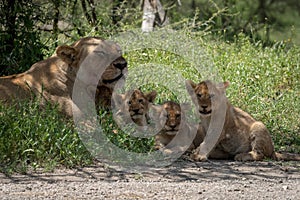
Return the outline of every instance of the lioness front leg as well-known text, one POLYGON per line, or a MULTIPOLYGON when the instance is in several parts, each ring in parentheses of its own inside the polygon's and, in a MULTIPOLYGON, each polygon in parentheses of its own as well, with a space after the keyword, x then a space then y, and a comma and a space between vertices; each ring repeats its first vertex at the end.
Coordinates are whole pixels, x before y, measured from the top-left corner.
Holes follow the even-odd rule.
POLYGON ((234 159, 238 161, 260 161, 267 157, 267 158, 271 158, 274 151, 274 146, 270 135, 267 129, 263 123, 261 122, 256 122, 251 126, 250 131, 250 136, 249 138, 251 146, 251 151, 249 152, 241 153, 236 155, 234 159))

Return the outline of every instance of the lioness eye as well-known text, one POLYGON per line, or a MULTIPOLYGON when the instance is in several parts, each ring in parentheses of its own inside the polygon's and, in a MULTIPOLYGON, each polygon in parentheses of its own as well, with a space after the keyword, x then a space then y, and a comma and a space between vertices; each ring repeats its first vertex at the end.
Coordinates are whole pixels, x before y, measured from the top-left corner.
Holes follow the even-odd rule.
POLYGON ((202 95, 201 94, 197 94, 198 98, 201 98, 202 95))
POLYGON ((130 101, 128 101, 128 105, 131 105, 132 102, 130 101))
POLYGON ((105 53, 104 51, 95 50, 94 52, 98 55, 102 56, 106 54, 105 53))
POLYGON ((139 103, 143 103, 143 99, 139 99, 139 103))

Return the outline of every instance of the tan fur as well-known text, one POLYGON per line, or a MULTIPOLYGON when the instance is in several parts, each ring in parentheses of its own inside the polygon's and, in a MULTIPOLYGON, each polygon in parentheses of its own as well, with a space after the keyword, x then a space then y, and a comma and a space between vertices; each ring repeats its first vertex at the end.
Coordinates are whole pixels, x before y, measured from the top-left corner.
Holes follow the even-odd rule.
POLYGON ((152 91, 148 93, 144 93, 140 90, 138 89, 134 89, 136 90, 126 92, 125 94, 114 94, 115 105, 118 111, 117 112, 117 118, 122 118, 121 120, 125 122, 129 122, 133 121, 136 124, 140 126, 146 126, 149 122, 149 117, 148 113, 149 109, 149 105, 153 103, 155 99, 157 94, 156 91, 152 91))
POLYGON ((256 120, 247 113, 240 109, 231 105, 225 95, 225 89, 229 86, 229 82, 225 82, 220 84, 216 84, 209 81, 204 81, 198 84, 191 81, 187 81, 187 88, 192 96, 193 100, 198 106, 199 114, 200 112, 201 126, 206 136, 204 140, 201 144, 195 151, 192 157, 195 160, 199 160, 203 161, 208 158, 219 159, 228 159, 233 158, 238 161, 257 161, 262 160, 265 158, 270 158, 278 160, 300 160, 300 155, 296 154, 283 154, 275 153, 272 139, 270 134, 265 125, 261 122, 256 120), (220 137, 214 138, 214 133, 207 134, 211 122, 213 109, 218 110, 225 109, 225 121, 220 137), (219 103, 224 100, 225 104, 225 108, 219 103), (212 148, 212 152, 208 150, 212 148), (211 142, 214 140, 218 142, 211 142))
POLYGON ((113 92, 113 89, 103 85, 101 85, 97 87, 95 98, 96 105, 97 109, 104 109, 108 110, 111 109, 111 100, 113 92))
MULTIPOLYGON (((167 101, 162 105, 151 109, 155 109, 162 124, 163 124, 161 129, 155 137, 155 150, 161 150, 165 153, 169 154, 174 152, 178 153, 179 152, 184 152, 189 153, 203 141, 204 135, 196 134, 197 130, 197 126, 191 126, 185 122, 185 115, 183 111, 185 108, 181 106, 177 103, 172 101, 167 101)), ((201 134, 202 132, 198 132, 201 134)))
POLYGON ((58 104, 61 111, 69 117, 73 116, 72 107, 76 110, 77 106, 72 100, 72 95, 74 83, 80 66, 87 70, 78 79, 82 86, 84 88, 90 92, 95 91, 97 86, 103 86, 109 88, 113 88, 118 79, 124 79, 123 74, 127 74, 127 65, 126 60, 122 57, 120 47, 114 43, 95 37, 89 37, 81 39, 69 46, 65 45, 59 46, 56 51, 56 54, 45 60, 36 63, 26 72, 19 74, 0 78, 0 100, 6 104, 12 104, 14 100, 31 99, 34 97, 40 98, 42 105, 45 100, 54 104, 58 104), (93 56, 85 60, 86 57, 92 55, 93 56), (108 63, 105 67, 103 63, 108 63), (97 76, 102 73, 101 77, 97 76))

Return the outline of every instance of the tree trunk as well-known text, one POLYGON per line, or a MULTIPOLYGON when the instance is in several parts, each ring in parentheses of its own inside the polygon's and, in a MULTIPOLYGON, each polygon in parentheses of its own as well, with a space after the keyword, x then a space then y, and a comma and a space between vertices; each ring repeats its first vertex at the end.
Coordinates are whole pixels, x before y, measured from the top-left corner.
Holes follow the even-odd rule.
POLYGON ((143 14, 142 31, 145 32, 149 32, 153 31, 154 25, 156 24, 160 26, 164 26, 168 24, 169 22, 169 20, 167 16, 166 15, 166 11, 164 10, 162 5, 160 1, 158 0, 143 0, 143 14))
POLYGON ((149 32, 153 31, 155 16, 155 10, 151 4, 150 1, 152 0, 144 0, 143 5, 143 17, 142 28, 142 32, 149 32))
POLYGON ((156 21, 159 26, 165 26, 169 24, 169 18, 167 17, 167 13, 164 9, 160 1, 158 0, 156 0, 156 4, 157 8, 156 8, 158 16, 156 17, 156 21))

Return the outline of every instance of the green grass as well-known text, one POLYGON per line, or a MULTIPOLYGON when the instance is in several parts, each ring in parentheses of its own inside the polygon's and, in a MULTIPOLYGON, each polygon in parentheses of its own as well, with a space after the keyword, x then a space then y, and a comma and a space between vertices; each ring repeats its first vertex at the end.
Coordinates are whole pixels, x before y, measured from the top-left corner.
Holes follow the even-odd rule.
POLYGON ((5 108, 3 105, 0 105, 0 157, 1 162, 0 167, 0 171, 7 173, 14 171, 23 172, 27 171, 29 167, 34 168, 43 168, 47 170, 51 170, 55 167, 62 165, 69 167, 91 163, 92 158, 81 142, 73 126, 72 122, 64 119, 53 106, 47 105, 42 112, 37 103, 25 102, 17 103, 16 107, 5 108))
MULTIPOLYGON (((270 47, 264 47, 260 42, 251 43, 249 39, 242 35, 237 36, 236 41, 231 44, 208 36, 201 37, 191 32, 185 34, 192 40, 194 45, 201 47, 209 56, 206 61, 202 59, 190 61, 178 53, 162 49, 143 49, 131 51, 125 51, 125 56, 129 64, 129 75, 126 87, 140 87, 145 91, 158 90, 158 96, 156 102, 160 103, 166 100, 189 101, 189 98, 185 91, 184 84, 184 79, 191 79, 196 82, 209 78, 216 80, 229 80, 231 84, 227 91, 227 95, 233 105, 237 106, 248 112, 255 118, 264 122, 270 131, 275 144, 276 150, 284 150, 299 153, 300 149, 300 67, 300 48, 280 42, 270 47), (178 85, 178 80, 182 84, 178 85)), ((16 171, 26 171, 28 167, 52 169, 57 166, 62 165, 69 167, 91 163, 93 159, 80 140, 71 121, 64 120, 58 112, 51 107, 41 110, 36 103, 21 103, 17 108, 0 106, 0 170, 5 172, 16 171)), ((144 139, 133 137, 122 131, 114 124, 111 113, 100 111, 100 122, 109 140, 120 148, 134 152, 151 152, 154 138, 144 139)), ((165 38, 166 43, 176 43, 176 41, 165 38)), ((183 51, 186 46, 182 45, 183 51)))

